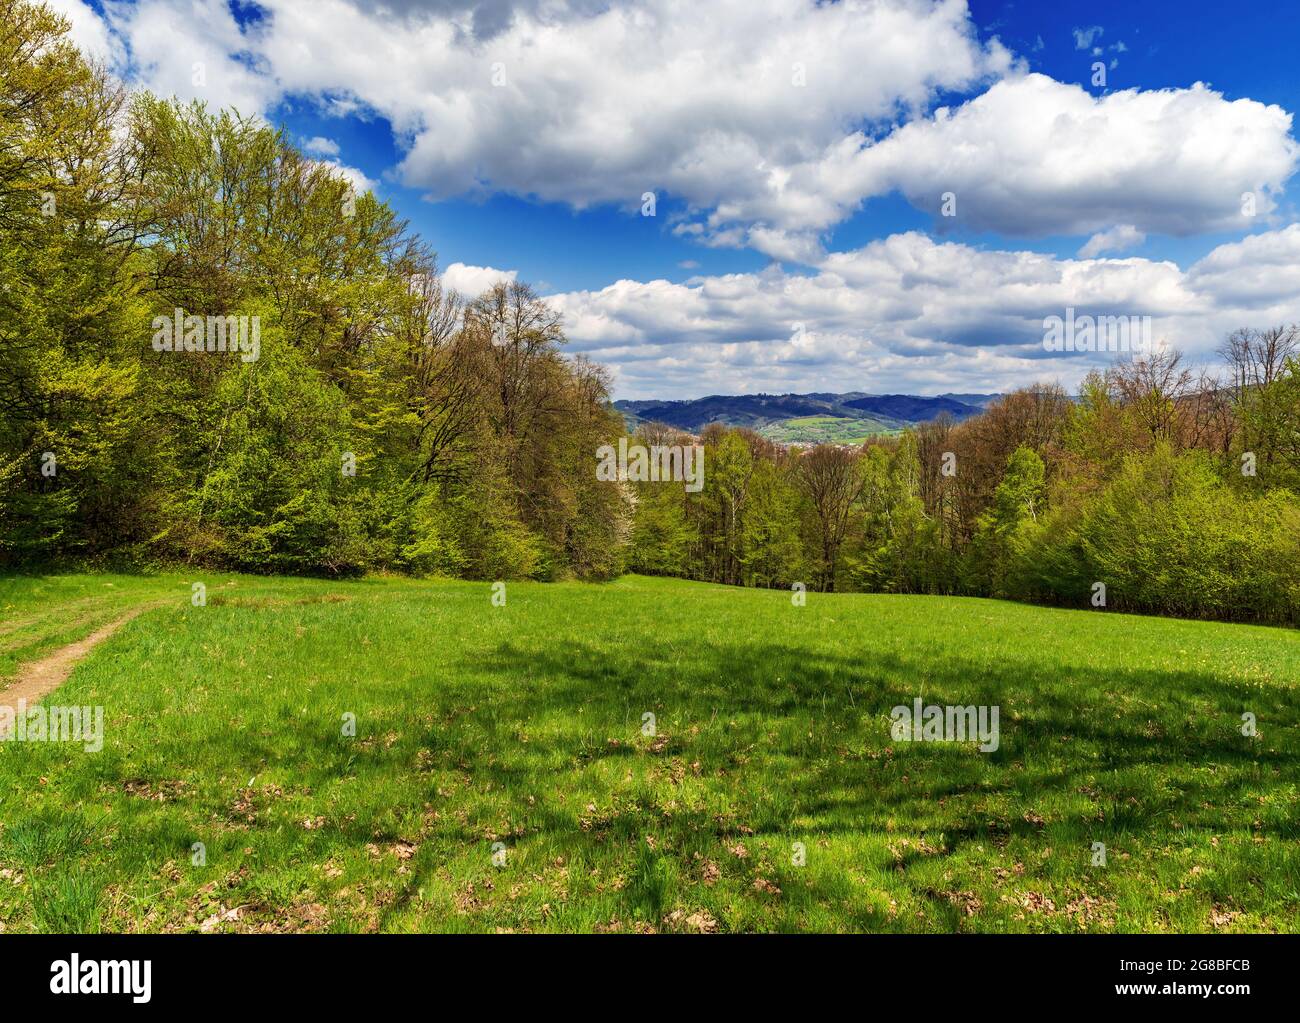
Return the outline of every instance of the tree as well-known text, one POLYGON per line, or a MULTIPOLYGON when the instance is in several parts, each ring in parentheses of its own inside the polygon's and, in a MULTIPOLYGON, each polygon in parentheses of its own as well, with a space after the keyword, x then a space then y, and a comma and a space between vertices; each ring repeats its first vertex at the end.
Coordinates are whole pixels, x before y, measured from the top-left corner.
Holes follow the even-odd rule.
POLYGON ((1021 444, 1008 459, 1005 474, 996 488, 991 506, 980 518, 975 539, 968 554, 967 579, 977 579, 979 591, 1003 596, 1008 592, 1007 577, 1018 571, 1017 561, 1031 539, 1024 534, 1037 526, 1045 495, 1045 469, 1043 461, 1031 447, 1021 444))
POLYGON ((819 587, 826 592, 834 592, 839 553, 848 530, 854 507, 863 489, 865 481, 859 468, 859 453, 845 448, 822 444, 804 452, 798 461, 797 475, 805 495, 811 503, 820 558, 819 587))
POLYGON ((1229 378, 1228 391, 1235 409, 1237 432, 1236 451, 1253 455, 1257 476, 1266 481, 1286 482, 1294 485, 1300 481, 1300 460, 1296 459, 1297 395, 1294 370, 1300 358, 1300 328, 1293 325, 1272 327, 1265 330, 1242 329, 1231 334, 1220 349, 1228 367, 1229 378))

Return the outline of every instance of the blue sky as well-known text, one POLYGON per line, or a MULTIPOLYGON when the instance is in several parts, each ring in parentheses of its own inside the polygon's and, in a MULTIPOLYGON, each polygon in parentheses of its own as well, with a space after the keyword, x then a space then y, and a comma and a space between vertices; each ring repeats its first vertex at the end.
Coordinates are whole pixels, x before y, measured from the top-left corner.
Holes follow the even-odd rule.
POLYGON ((1038 377, 1072 385, 1101 358, 1044 359, 1041 320, 1066 308, 1152 317, 1159 339, 1202 361, 1229 328, 1295 318, 1300 235, 1292 186, 1300 155, 1291 118, 1300 92, 1297 17, 1287 3, 1037 2, 1001 0, 846 0, 842 2, 597 0, 390 0, 378 10, 354 0, 94 0, 51 0, 73 20, 74 37, 137 86, 259 113, 317 156, 394 206, 435 246, 450 282, 468 295, 503 275, 530 282, 564 312, 572 346, 611 366, 619 397, 682 397, 723 391, 856 389, 924 392, 1000 390, 1038 377), (655 216, 641 215, 644 193, 655 194, 655 216))

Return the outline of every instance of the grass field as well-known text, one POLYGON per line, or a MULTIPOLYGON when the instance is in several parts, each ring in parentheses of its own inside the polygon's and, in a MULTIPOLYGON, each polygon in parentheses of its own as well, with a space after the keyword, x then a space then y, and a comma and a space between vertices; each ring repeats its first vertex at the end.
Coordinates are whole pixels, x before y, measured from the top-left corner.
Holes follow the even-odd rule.
POLYGON ((1300 636, 1287 630, 1038 608, 977 599, 813 594, 798 608, 786 594, 632 577, 608 585, 511 583, 499 608, 487 583, 376 580, 342 583, 203 574, 0 579, 0 678, 138 604, 162 601, 97 648, 46 703, 104 706, 107 737, 98 754, 69 743, 0 742, 0 922, 5 930, 912 931, 1300 930, 1300 636), (919 697, 930 703, 999 706, 1001 746, 891 740, 890 709, 919 697), (190 606, 190 582, 205 581, 208 606, 190 606), (1258 736, 1242 736, 1242 712, 1257 715, 1258 736), (1105 843, 1106 865, 1094 865, 1094 843, 1105 843), (655 714, 655 735, 643 735, 643 714, 655 714))
POLYGON ((846 444, 860 444, 874 436, 893 434, 900 432, 897 427, 870 417, 852 418, 836 416, 809 416, 784 420, 763 426, 758 432, 769 439, 786 444, 810 444, 823 443, 846 444))

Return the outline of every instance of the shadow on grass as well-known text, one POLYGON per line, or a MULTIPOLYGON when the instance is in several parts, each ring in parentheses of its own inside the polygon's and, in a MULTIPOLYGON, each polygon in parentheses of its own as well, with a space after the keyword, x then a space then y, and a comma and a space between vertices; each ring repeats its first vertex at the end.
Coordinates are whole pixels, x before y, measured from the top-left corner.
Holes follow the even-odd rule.
MULTIPOLYGON (((436 803, 434 772, 463 774, 472 793, 491 791, 530 838, 550 838, 581 856, 583 847, 640 847, 647 832, 667 833, 679 861, 721 839, 873 836, 884 841, 919 836, 949 856, 967 844, 1040 841, 1052 828, 1097 839, 1166 843, 1174 817, 1189 829, 1243 829, 1292 841, 1300 835, 1295 813, 1261 813, 1260 791, 1295 792, 1300 779, 1296 740, 1300 711, 1295 690, 1240 688, 1195 670, 1149 671, 1121 690, 1118 676, 1097 668, 1067 664, 1050 671, 1030 656, 989 665, 920 649, 913 655, 867 650, 840 655, 777 642, 683 646, 680 641, 627 649, 607 643, 554 639, 545 643, 505 642, 449 663, 451 676, 469 681, 459 688, 416 690, 408 701, 375 708, 357 741, 334 736, 285 709, 222 735, 242 763, 294 765, 295 784, 314 791, 348 776, 377 791, 393 776, 419 775, 421 758, 432 766, 426 797, 436 803), (1000 747, 988 755, 968 745, 895 743, 889 737, 889 711, 920 696, 926 703, 1001 707, 1000 747), (594 769, 649 757, 661 782, 606 795, 589 820, 551 794, 603 784, 594 769), (681 805, 666 813, 675 761, 699 767, 690 775, 733 807, 727 814, 681 805), (1238 732, 1243 709, 1257 714, 1267 739, 1250 741, 1238 732), (638 736, 644 711, 658 715, 661 749, 638 736)), ((484 845, 483 820, 499 810, 487 805, 468 819, 445 816, 428 851, 421 851, 385 915, 407 908, 447 847, 484 845)), ((332 835, 355 848, 405 839, 390 811, 419 808, 384 806, 371 816, 298 836, 302 856, 330 856, 332 835)), ((106 750, 96 762, 97 781, 116 787, 139 771, 139 753, 106 750)), ((871 867, 907 873, 934 857, 905 844, 871 867)), ((838 919, 854 929, 883 929, 890 922, 875 908, 845 905, 838 919)), ((841 903, 845 884, 828 877, 809 881, 803 900, 841 903)), ((153 765, 184 764, 186 751, 164 736, 147 755, 153 765)), ((916 888, 956 930, 960 917, 919 882, 916 888)), ((659 891, 655 863, 638 861, 646 891, 659 891)))
MULTIPOLYGON (((621 721, 630 706, 634 724, 643 709, 662 711, 676 728, 739 721, 729 746, 737 749, 786 725, 834 725, 834 741, 818 751, 836 753, 834 767, 823 762, 822 782, 846 798, 830 799, 825 792, 799 792, 799 812, 859 818, 879 809, 897 810, 918 802, 1018 791, 1029 804, 1055 793, 1078 792, 1086 779, 1143 770, 1182 777, 1175 789, 1119 790, 1112 826, 1141 830, 1143 816, 1121 802, 1124 797, 1142 796, 1153 813, 1200 813, 1207 796, 1230 800, 1245 798, 1252 783, 1296 784, 1300 771, 1294 735, 1300 711, 1294 690, 1242 690, 1193 671, 1154 671, 1142 676, 1140 693, 1116 693, 1114 675, 1091 668, 1067 667, 1051 682, 1030 682, 1037 667, 1007 663, 996 676, 965 658, 909 658, 877 653, 837 657, 773 643, 718 646, 694 650, 690 660, 676 667, 667 658, 570 641, 543 652, 505 644, 472 667, 506 678, 536 680, 484 696, 512 726, 582 707, 589 726, 621 721), (933 744, 892 743, 888 733, 890 708, 921 695, 927 704, 1001 705, 1001 746, 975 764, 933 744), (1283 744, 1248 739, 1240 734, 1242 709, 1250 709, 1283 744), (1228 768, 1228 777, 1207 783, 1193 776, 1193 768, 1228 768), (881 787, 853 782, 902 776, 910 769, 909 785, 881 787), (1122 696, 1138 696, 1155 707, 1132 713, 1122 696), (895 757, 871 756, 892 745, 895 757)), ((522 772, 498 759, 494 764, 477 763, 474 768, 501 785, 522 779, 522 772)), ((800 762, 803 753, 792 735, 767 744, 766 752, 800 762)), ((626 757, 630 746, 587 749, 584 756, 626 757)), ((562 739, 554 743, 556 753, 579 753, 562 739)))

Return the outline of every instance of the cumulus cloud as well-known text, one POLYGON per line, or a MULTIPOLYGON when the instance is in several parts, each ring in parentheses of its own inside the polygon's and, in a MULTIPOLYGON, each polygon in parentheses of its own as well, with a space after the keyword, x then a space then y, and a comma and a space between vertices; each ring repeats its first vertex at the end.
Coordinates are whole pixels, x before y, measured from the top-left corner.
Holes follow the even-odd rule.
POLYGON ((585 351, 614 369, 619 397, 691 397, 716 391, 720 379, 739 390, 825 390, 831 380, 840 389, 926 392, 1009 389, 1036 380, 1055 380, 1073 388, 1089 369, 1107 365, 1115 356, 1044 352, 1044 318, 1074 309, 1078 316, 1151 316, 1153 339, 1174 344, 1195 359, 1207 359, 1224 335, 1235 327, 1293 320, 1300 292, 1300 224, 1219 247, 1185 271, 1172 262, 1143 259, 1063 259, 1028 251, 986 250, 908 232, 825 258, 814 275, 791 274, 772 267, 760 273, 699 277, 685 283, 621 280, 599 290, 564 293, 549 298, 564 314, 572 350, 585 351))
MULTIPOLYGON (((826 232, 872 197, 899 191, 918 208, 937 213, 943 192, 956 192, 960 222, 1012 235, 1093 234, 1122 223, 1141 231, 1174 234, 1240 228, 1239 195, 1253 190, 1265 216, 1299 159, 1287 111, 1247 99, 1230 100, 1206 87, 1092 95, 1079 87, 1028 74, 997 40, 980 41, 964 0, 848 0, 833 4, 717 0, 703 17, 693 0, 523 0, 475 6, 461 0, 390 0, 374 9, 356 0, 315 0, 310 18, 302 18, 298 0, 260 0, 264 15, 241 26, 224 0, 106 0, 107 18, 129 49, 128 67, 137 80, 158 91, 256 111, 306 99, 332 114, 379 114, 390 123, 403 154, 394 176, 432 199, 501 192, 581 207, 608 202, 635 208, 646 190, 677 199, 689 212, 674 230, 707 245, 751 247, 781 261, 816 264, 826 232), (938 95, 974 93, 993 85, 962 105, 925 116, 938 95)), ((1102 28, 1075 28, 1079 45, 1099 43, 1102 28)))
POLYGON ((302 149, 308 154, 327 157, 336 157, 340 155, 340 148, 334 140, 319 136, 315 136, 303 142, 302 149))
POLYGON ((518 272, 514 270, 502 270, 491 267, 469 265, 459 262, 455 262, 446 267, 441 275, 445 286, 458 292, 463 298, 474 299, 498 283, 515 281, 518 272))
POLYGON ((1282 230, 1251 235, 1240 241, 1221 245, 1193 266, 1188 276, 1190 285, 1199 293, 1221 305, 1271 309, 1271 319, 1293 322, 1300 318, 1300 238, 1300 224, 1292 224, 1282 230))
MULTIPOLYGON (((704 18, 692 0, 517 5, 493 18, 491 31, 478 32, 474 16, 461 4, 390 3, 377 11, 348 0, 316 0, 310 18, 301 18, 295 0, 262 0, 267 15, 241 27, 221 0, 109 0, 112 22, 130 46, 130 69, 139 82, 159 92, 262 111, 287 97, 305 97, 334 112, 376 112, 388 120, 406 151, 397 172, 402 182, 438 199, 478 192, 506 192, 583 207, 596 203, 639 204, 643 191, 670 195, 703 212, 766 196, 781 205, 782 181, 791 169, 817 159, 863 124, 885 130, 899 118, 922 113, 941 91, 968 91, 1007 72, 1013 60, 999 42, 980 42, 963 0, 851 0, 835 4, 791 4, 782 0, 719 0, 704 18), (203 65, 206 81, 195 85, 193 66, 203 65)), ((791 195, 785 221, 831 223, 835 207, 823 195, 791 195)))
POLYGON ((374 190, 379 184, 358 168, 344 164, 338 160, 314 160, 317 165, 327 168, 337 177, 341 178, 348 183, 356 194, 360 195, 374 190))
POLYGON ((1094 234, 1078 251, 1079 257, 1086 259, 1094 258, 1106 252, 1121 252, 1137 247, 1145 241, 1147 235, 1132 225, 1126 224, 1116 226, 1108 230, 1094 234))
MULTIPOLYGON (((640 5, 614 5, 592 17, 549 25, 522 14, 487 47, 464 49, 450 45, 446 26, 430 21, 420 31, 420 51, 442 51, 444 60, 420 59, 411 72, 425 87, 395 90, 387 80, 367 85, 363 93, 388 115, 420 126, 399 170, 405 182, 440 198, 478 189, 500 190, 583 206, 602 201, 635 206, 645 190, 668 193, 701 208, 714 208, 742 194, 762 195, 773 187, 785 168, 818 155, 853 123, 887 123, 900 114, 922 110, 938 89, 965 89, 1006 68, 1009 59, 999 45, 980 46, 962 3, 862 3, 792 5, 769 0, 719 3, 701 18, 697 6, 677 0, 651 0, 640 5)), ((328 87, 315 63, 303 69, 302 88, 328 87)))
POLYGON ((43 0, 44 4, 70 22, 69 38, 89 57, 110 64, 118 62, 122 57, 120 43, 112 37, 106 24, 89 5, 81 0, 43 0))
POLYGON ((132 80, 163 96, 175 96, 183 101, 204 100, 214 107, 229 106, 248 116, 264 112, 283 94, 269 60, 260 51, 266 40, 260 23, 242 29, 225 0, 189 0, 183 4, 170 0, 105 0, 104 9, 108 24, 126 46, 119 59, 119 69, 132 80))
MULTIPOLYGON (((1231 101, 1200 83, 1188 89, 1130 90, 1093 96, 1079 86, 1034 74, 1007 78, 955 110, 940 108, 933 117, 908 123, 877 144, 854 139, 789 177, 786 192, 825 197, 844 210, 864 197, 898 189, 917 207, 940 215, 944 192, 955 194, 957 221, 977 229, 1024 236, 1091 234, 1121 222, 1142 231, 1182 235, 1250 226, 1241 211, 1241 193, 1255 192, 1260 215, 1275 209, 1275 196, 1300 163, 1300 147, 1290 135, 1292 116, 1279 107, 1245 99, 1231 101)), ((750 214, 757 217, 777 210, 753 208, 750 214)), ((796 218, 779 226, 797 227, 796 218)))

